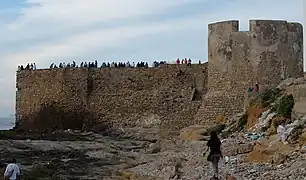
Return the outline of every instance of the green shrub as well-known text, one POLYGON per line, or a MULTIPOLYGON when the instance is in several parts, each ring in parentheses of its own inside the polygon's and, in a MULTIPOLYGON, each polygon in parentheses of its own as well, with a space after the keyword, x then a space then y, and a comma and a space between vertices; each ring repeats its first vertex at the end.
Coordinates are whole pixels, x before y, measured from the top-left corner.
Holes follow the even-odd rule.
POLYGON ((277 99, 281 94, 281 89, 277 88, 271 88, 269 89, 268 89, 260 93, 258 97, 259 97, 260 100, 263 107, 263 108, 267 107, 277 99))
POLYGON ((238 124, 238 130, 240 131, 245 128, 246 124, 247 124, 248 114, 247 113, 245 114, 239 119, 238 124))
POLYGON ((276 108, 277 104, 275 104, 267 106, 269 107, 271 113, 274 112, 278 111, 277 110, 277 106, 276 108))
POLYGON ((262 132, 266 132, 269 128, 270 127, 261 127, 260 131, 262 132))
POLYGON ((18 134, 14 131, 10 130, 1 130, 0 133, 0 139, 15 139, 13 138, 17 137, 18 134))
POLYGON ((276 111, 279 117, 280 116, 287 117, 291 117, 292 110, 294 106, 294 98, 292 94, 288 95, 284 95, 280 100, 276 107, 277 107, 276 111))

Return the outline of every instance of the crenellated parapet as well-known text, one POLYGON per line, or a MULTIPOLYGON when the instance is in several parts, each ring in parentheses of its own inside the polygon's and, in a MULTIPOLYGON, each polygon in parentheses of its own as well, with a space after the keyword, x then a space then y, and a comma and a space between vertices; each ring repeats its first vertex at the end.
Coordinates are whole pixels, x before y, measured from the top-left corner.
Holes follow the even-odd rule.
POLYGON ((301 24, 297 23, 290 23, 286 21, 266 20, 250 20, 249 27, 249 31, 239 31, 239 25, 238 21, 228 21, 209 24, 208 50, 209 74, 209 91, 224 91, 224 89, 231 89, 238 92, 249 86, 253 85, 256 83, 266 86, 275 85, 279 83, 282 78, 297 77, 302 75, 303 69, 303 29, 301 24))
POLYGON ((226 21, 213 23, 208 25, 209 34, 208 35, 208 92, 205 97, 201 108, 196 117, 199 121, 207 119, 209 121, 214 120, 216 116, 222 114, 226 116, 232 115, 243 110, 244 95, 247 88, 258 83, 261 89, 273 86, 278 85, 282 79, 293 77, 298 77, 303 76, 303 28, 301 24, 279 20, 249 20, 249 31, 239 31, 239 21, 226 21))

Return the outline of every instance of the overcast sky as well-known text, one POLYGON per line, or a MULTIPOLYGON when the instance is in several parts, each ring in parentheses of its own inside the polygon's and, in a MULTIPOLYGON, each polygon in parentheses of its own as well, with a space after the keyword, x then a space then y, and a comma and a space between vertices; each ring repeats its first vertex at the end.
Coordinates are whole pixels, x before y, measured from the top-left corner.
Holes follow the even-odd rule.
POLYGON ((240 30, 248 30, 248 19, 280 19, 303 22, 302 0, 169 0, 0 0, 0 59, 1 63, 0 70, 0 116, 6 116, 15 112, 15 79, 16 67, 20 64, 24 64, 35 61, 38 68, 48 67, 53 62, 58 63, 62 61, 69 62, 73 60, 80 62, 84 60, 89 61, 94 58, 100 61, 122 61, 126 60, 135 61, 174 60, 178 57, 189 57, 195 60, 207 61, 207 25, 212 22, 224 20, 240 20, 240 30))

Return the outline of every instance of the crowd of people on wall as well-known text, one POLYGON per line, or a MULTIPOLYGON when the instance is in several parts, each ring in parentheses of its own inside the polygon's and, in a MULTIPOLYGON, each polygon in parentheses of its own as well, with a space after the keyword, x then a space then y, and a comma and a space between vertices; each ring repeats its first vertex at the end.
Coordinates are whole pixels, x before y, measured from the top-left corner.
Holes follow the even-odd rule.
MULTIPOLYGON (((54 63, 53 62, 50 66, 51 70, 53 68, 71 68, 69 67, 73 68, 78 67, 78 66, 74 60, 72 63, 68 63, 66 64, 65 62, 61 63, 58 64, 58 66, 54 63)), ((88 65, 93 66, 94 66, 94 63, 91 63, 88 65)), ((87 64, 86 65, 87 67, 87 64)))
MULTIPOLYGON (((124 62, 111 62, 113 63, 106 62, 102 62, 101 67, 96 59, 94 62, 81 62, 78 66, 74 60, 72 63, 67 63, 63 62, 58 64, 53 63, 50 65, 50 69, 59 68, 102 68, 148 68, 149 66, 148 62, 143 62, 143 61, 135 63, 136 62, 131 62, 127 61, 126 63, 124 62)), ((21 65, 22 66, 18 66, 18 71, 25 70, 32 70, 36 69, 36 64, 34 63, 30 63, 25 66, 21 65)), ((183 58, 181 60, 177 57, 176 64, 184 64, 188 66, 191 66, 191 59, 183 58)), ((165 61, 154 61, 152 65, 152 67, 158 67, 162 65, 169 64, 165 61)), ((201 61, 199 61, 199 64, 201 64, 201 61)))
POLYGON ((154 61, 152 65, 152 67, 159 67, 160 65, 164 65, 168 63, 165 61, 159 61, 161 62, 154 61))
POLYGON ((69 64, 71 63, 65 64, 66 63, 61 63, 57 66, 56 64, 52 63, 50 66, 50 68, 71 68, 69 67, 76 68, 81 67, 81 68, 85 67, 86 68, 126 68, 143 67, 149 67, 147 62, 137 62, 135 65, 135 62, 130 63, 128 60, 126 63, 122 62, 113 62, 111 63, 107 62, 103 62, 100 67, 97 61, 93 62, 81 62, 79 66, 73 61, 73 63, 69 64))
POLYGON ((29 63, 25 66, 21 65, 22 66, 18 66, 18 71, 25 70, 32 70, 36 69, 36 64, 34 63, 29 63))
POLYGON ((176 64, 184 64, 188 66, 191 66, 191 60, 190 57, 187 61, 187 58, 182 58, 181 60, 178 58, 177 57, 176 64))

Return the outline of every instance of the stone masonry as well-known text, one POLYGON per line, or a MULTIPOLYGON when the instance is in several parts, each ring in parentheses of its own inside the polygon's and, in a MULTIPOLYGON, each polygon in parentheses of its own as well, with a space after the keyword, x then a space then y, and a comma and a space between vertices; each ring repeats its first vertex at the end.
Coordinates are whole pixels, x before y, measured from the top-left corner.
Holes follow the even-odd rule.
POLYGON ((152 118, 156 120, 161 127, 181 128, 194 123, 193 119, 201 103, 201 93, 206 93, 207 79, 207 63, 199 65, 194 65, 190 67, 183 65, 170 65, 162 67, 150 68, 77 68, 55 69, 31 70, 24 70, 17 73, 16 117, 18 128, 26 129, 89 128, 100 128, 104 126, 113 126, 117 127, 126 126, 137 126, 144 123, 152 118))
POLYGON ((217 116, 229 117, 243 110, 245 93, 247 88, 258 83, 261 89, 278 85, 282 79, 299 77, 303 75, 303 29, 301 24, 283 21, 263 20, 250 20, 249 31, 245 32, 239 31, 239 21, 233 21, 218 22, 208 25, 209 32, 208 41, 208 63, 188 67, 184 65, 170 65, 154 68, 74 68, 58 69, 26 70, 17 72, 16 113, 17 127, 26 129, 87 128, 110 126, 120 127, 125 126, 137 126, 153 119, 160 127, 165 128, 179 129, 183 127, 197 123, 201 123, 208 126, 214 123, 217 116))
POLYGON ((303 28, 301 24, 283 21, 265 20, 249 20, 249 31, 245 32, 239 31, 239 21, 228 21, 209 24, 208 49, 208 92, 205 96, 201 107, 196 116, 196 121, 205 124, 210 125, 219 114, 227 117, 239 112, 243 111, 245 93, 247 88, 258 83, 261 89, 278 85, 282 79, 293 78, 303 76, 303 28))

